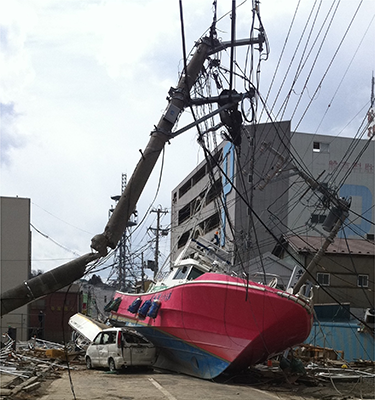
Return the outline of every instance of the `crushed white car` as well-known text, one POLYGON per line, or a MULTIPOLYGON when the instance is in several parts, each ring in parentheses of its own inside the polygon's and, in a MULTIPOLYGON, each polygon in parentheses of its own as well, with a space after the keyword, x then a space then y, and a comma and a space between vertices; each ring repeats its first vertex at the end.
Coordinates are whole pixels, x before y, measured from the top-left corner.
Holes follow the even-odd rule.
POLYGON ((94 340, 87 348, 85 357, 87 369, 99 367, 109 368, 110 371, 118 370, 124 367, 133 366, 150 366, 154 364, 157 356, 156 349, 152 343, 136 332, 123 328, 109 328, 98 333, 94 340))

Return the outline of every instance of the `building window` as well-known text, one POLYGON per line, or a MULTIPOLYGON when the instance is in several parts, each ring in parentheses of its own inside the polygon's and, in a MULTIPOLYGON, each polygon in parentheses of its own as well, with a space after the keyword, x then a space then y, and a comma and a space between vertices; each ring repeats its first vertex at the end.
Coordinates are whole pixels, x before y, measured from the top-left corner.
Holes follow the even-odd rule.
POLYGON ((186 244, 190 236, 190 230, 186 232, 180 237, 180 239, 178 241, 178 248, 180 248, 186 244))
POLYGON ((190 203, 189 203, 181 209, 178 213, 178 224, 180 224, 190 218, 191 212, 190 207, 190 203))
POLYGON ((195 185, 205 176, 206 172, 206 166, 204 165, 201 169, 196 172, 192 178, 193 183, 193 187, 195 185))
POLYGON ((318 283, 322 286, 329 286, 330 284, 330 274, 328 273, 317 273, 317 279, 318 283))
POLYGON ((368 275, 358 275, 357 283, 358 287, 366 287, 367 289, 368 285, 368 275))
POLYGON ((219 227, 220 222, 220 218, 219 213, 216 213, 214 214, 205 220, 203 222, 203 230, 205 234, 219 227))
POLYGON ((313 152, 329 153, 329 143, 317 142, 313 142, 313 152))
POLYGON ((181 198, 186 192, 190 190, 191 186, 191 179, 189 179, 185 184, 180 187, 179 192, 179 198, 181 198))
POLYGON ((313 142, 313 151, 316 152, 320 152, 320 142, 313 142))
POLYGON ((208 204, 216 198, 222 193, 222 183, 221 179, 219 179, 215 181, 215 182, 211 187, 207 195, 206 202, 206 204, 208 204))

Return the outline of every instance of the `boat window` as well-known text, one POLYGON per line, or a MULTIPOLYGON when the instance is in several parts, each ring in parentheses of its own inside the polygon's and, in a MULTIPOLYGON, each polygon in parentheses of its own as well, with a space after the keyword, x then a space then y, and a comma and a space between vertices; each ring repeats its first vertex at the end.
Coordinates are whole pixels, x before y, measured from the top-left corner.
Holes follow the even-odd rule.
POLYGON ((201 271, 194 267, 193 267, 190 272, 187 279, 189 280, 193 280, 195 279, 204 273, 204 272, 201 271))
POLYGON ((176 273, 173 279, 185 279, 188 273, 188 269, 189 270, 185 265, 183 268, 179 268, 176 273))

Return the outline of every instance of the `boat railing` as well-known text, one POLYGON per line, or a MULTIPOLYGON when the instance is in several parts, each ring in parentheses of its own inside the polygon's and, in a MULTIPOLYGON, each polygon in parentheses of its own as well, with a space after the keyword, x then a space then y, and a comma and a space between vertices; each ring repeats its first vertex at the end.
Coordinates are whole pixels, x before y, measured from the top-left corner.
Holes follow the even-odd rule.
POLYGON ((310 284, 304 284, 300 289, 298 293, 294 295, 305 300, 309 302, 312 302, 314 294, 313 290, 313 286, 310 284))

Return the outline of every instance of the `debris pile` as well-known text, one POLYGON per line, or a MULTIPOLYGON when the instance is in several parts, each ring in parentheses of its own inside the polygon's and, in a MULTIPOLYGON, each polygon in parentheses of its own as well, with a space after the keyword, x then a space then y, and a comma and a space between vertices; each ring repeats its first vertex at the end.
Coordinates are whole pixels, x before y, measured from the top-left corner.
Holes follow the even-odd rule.
POLYGON ((302 345, 270 359, 264 364, 260 364, 250 368, 242 374, 223 375, 217 378, 217 382, 229 384, 244 384, 257 387, 262 390, 274 393, 290 393, 297 394, 304 398, 328 399, 333 400, 353 398, 374 399, 375 387, 375 362, 371 360, 358 360, 349 364, 343 358, 343 353, 332 349, 306 345, 302 345))
POLYGON ((0 351, 0 398, 11 398, 22 392, 31 392, 40 388, 43 382, 47 380, 52 380, 60 377, 60 370, 68 368, 66 361, 76 358, 80 354, 65 348, 61 344, 44 341, 35 338, 27 342, 20 343, 16 343, 8 334, 4 334, 5 341, 0 351))

